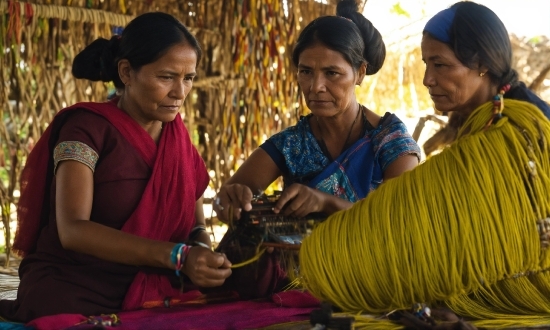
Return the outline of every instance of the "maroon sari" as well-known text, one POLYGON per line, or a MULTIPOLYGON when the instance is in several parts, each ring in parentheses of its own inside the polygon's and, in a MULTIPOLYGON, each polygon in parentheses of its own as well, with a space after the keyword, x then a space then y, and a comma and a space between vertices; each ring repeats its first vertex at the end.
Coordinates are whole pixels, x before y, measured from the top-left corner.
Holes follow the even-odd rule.
MULTIPOLYGON (((127 191, 119 190, 120 199, 137 194, 137 198, 129 212, 123 220, 110 226, 135 235, 157 240, 179 242, 185 240, 194 224, 195 203, 207 186, 209 178, 203 161, 190 141, 189 135, 179 115, 174 121, 165 124, 157 146, 146 131, 112 101, 104 103, 80 103, 59 112, 31 153, 21 177, 21 196, 18 208, 18 228, 13 248, 24 257, 20 270, 21 283, 16 301, 0 301, 0 315, 19 321, 26 321, 39 316, 60 313, 98 314, 140 308, 144 302, 178 296, 179 290, 173 288, 166 273, 175 278, 173 271, 158 269, 146 269, 109 262, 87 255, 63 249, 59 241, 55 219, 55 185, 52 153, 64 125, 78 109, 95 123, 79 125, 91 131, 105 126, 99 137, 105 140, 97 143, 99 156, 94 181, 99 167, 107 164, 101 163, 103 154, 107 148, 119 158, 120 165, 113 161, 103 173, 129 177, 133 180, 127 191), (136 174, 123 168, 133 156, 141 169, 136 174), (72 301, 72 292, 63 296, 64 291, 79 290, 86 294, 77 301, 72 301), (52 296, 53 289, 45 290, 52 285, 60 293, 59 297, 52 296), (35 292, 43 290, 48 293, 41 295, 35 292), (101 297, 94 296, 99 292, 101 297), (39 311, 32 309, 45 308, 39 311)), ((94 194, 94 203, 102 198, 101 194, 94 194)), ((93 187, 99 190, 110 191, 109 187, 93 187)), ((103 222, 94 218, 95 213, 93 207, 91 221, 103 222)), ((105 210, 104 217, 118 210, 105 210)), ((116 200, 107 205, 116 205, 116 200)))

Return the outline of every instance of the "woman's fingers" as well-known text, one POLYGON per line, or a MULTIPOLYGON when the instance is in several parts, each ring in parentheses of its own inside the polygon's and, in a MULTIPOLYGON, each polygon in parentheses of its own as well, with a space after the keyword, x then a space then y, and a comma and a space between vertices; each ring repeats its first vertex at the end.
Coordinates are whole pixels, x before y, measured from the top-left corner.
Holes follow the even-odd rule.
POLYGON ((315 211, 315 206, 316 200, 313 198, 312 189, 300 184, 294 184, 284 190, 274 208, 274 213, 282 213, 284 216, 300 218, 307 216, 310 213, 315 211))
POLYGON ((215 199, 214 198, 213 208, 216 213, 217 217, 223 222, 227 222, 228 220, 227 200, 229 199, 226 192, 222 189, 218 193, 215 199))
POLYGON ((226 278, 230 276, 232 272, 230 268, 231 264, 224 254, 216 253, 208 249, 200 247, 193 247, 189 252, 188 258, 185 263, 186 269, 186 275, 197 285, 205 287, 209 287, 222 285, 226 278))
POLYGON ((240 204, 243 210, 248 211, 252 209, 251 201, 252 201, 253 196, 252 192, 250 188, 246 186, 241 186, 242 188, 240 192, 240 204))
POLYGON ((239 184, 232 184, 225 186, 219 191, 218 196, 215 200, 215 209, 218 214, 219 211, 219 218, 226 222, 230 221, 234 219, 239 219, 241 215, 241 211, 244 210, 248 211, 252 209, 251 200, 252 202, 253 195, 249 187, 239 184))
POLYGON ((292 205, 288 205, 290 201, 291 201, 297 196, 300 189, 299 190, 299 185, 294 184, 285 189, 279 197, 275 205, 273 210, 275 213, 279 213, 284 210, 284 215, 288 215, 289 210, 288 209, 293 206, 292 205))

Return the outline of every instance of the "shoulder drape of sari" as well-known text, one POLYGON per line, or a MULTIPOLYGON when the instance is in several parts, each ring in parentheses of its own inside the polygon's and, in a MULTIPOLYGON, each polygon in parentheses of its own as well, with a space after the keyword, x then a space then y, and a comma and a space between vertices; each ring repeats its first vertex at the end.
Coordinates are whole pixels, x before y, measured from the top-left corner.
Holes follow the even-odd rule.
POLYGON ((377 166, 374 152, 370 137, 367 135, 357 141, 343 153, 333 161, 311 180, 306 185, 310 187, 345 199, 351 202, 355 202, 367 196, 370 191, 370 184, 365 184, 373 181, 382 182, 383 177, 383 173, 379 165, 377 166))
POLYGON ((365 198, 370 192, 374 190, 383 182, 384 170, 394 161, 398 158, 407 155, 416 155, 420 161, 421 152, 419 147, 407 131, 406 127, 397 116, 387 112, 378 127, 367 133, 327 166, 307 184, 311 187, 344 198, 352 202, 365 198))
MULTIPOLYGON (((45 132, 29 156, 21 177, 21 196, 18 208, 18 228, 13 248, 24 256, 35 251, 38 236, 40 231, 48 221, 49 210, 48 203, 49 195, 47 191, 53 179, 53 162, 51 157, 56 134, 62 124, 63 113, 75 109, 86 109, 102 116, 108 120, 138 152, 152 169, 152 174, 138 206, 123 226, 121 230, 139 236, 157 240, 179 242, 185 240, 194 224, 195 203, 205 190, 209 180, 205 165, 191 141, 179 114, 173 122, 164 124, 163 132, 157 146, 145 130, 129 116, 118 108, 115 100, 105 103, 79 103, 60 111, 52 123, 45 132)), ((130 287, 123 304, 123 309, 140 308, 145 301, 162 299, 167 296, 174 296, 178 291, 172 288, 168 279, 164 276, 139 272, 130 287)))
POLYGON ((294 183, 299 183, 342 198, 354 202, 364 198, 382 183, 384 169, 396 159, 407 154, 413 154, 420 158, 420 149, 407 131, 406 126, 394 115, 387 113, 376 128, 366 132, 364 136, 347 149, 336 159, 332 161, 325 155, 311 130, 308 120, 310 116, 302 117, 298 123, 274 135, 260 147, 270 156, 282 172, 285 180, 285 186, 294 183))

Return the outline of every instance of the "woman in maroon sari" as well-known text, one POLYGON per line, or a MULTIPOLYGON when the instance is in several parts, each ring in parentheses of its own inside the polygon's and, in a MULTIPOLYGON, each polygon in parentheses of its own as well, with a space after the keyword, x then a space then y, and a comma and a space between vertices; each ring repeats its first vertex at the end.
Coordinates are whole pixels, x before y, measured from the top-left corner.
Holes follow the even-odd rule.
POLYGON ((178 111, 190 90, 201 55, 201 49, 196 39, 182 24, 170 15, 156 12, 144 14, 134 19, 119 37, 95 40, 74 59, 73 70, 75 77, 98 81, 113 81, 120 95, 106 103, 80 103, 59 112, 30 155, 22 175, 21 185, 22 193, 18 209, 19 222, 14 247, 24 257, 19 268, 20 282, 17 299, 0 301, 0 316, 15 321, 26 322, 41 316, 65 313, 92 315, 139 308, 146 302, 178 296, 179 288, 170 284, 179 280, 176 275, 186 275, 194 284, 204 287, 221 285, 231 273, 230 263, 224 256, 211 251, 209 235, 205 232, 201 198, 209 179, 204 163, 192 144, 178 111), (180 244, 191 240, 196 244, 180 244))

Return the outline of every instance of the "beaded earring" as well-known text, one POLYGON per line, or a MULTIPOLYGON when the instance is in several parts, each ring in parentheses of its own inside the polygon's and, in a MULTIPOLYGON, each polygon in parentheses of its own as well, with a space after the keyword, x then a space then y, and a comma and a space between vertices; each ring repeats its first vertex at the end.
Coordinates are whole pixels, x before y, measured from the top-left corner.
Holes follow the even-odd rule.
POLYGON ((502 118, 502 113, 504 106, 504 94, 510 90, 511 86, 510 84, 504 84, 499 90, 498 94, 493 97, 493 105, 492 114, 493 114, 490 120, 486 124, 484 129, 486 129, 492 124, 498 122, 499 119, 502 118))

